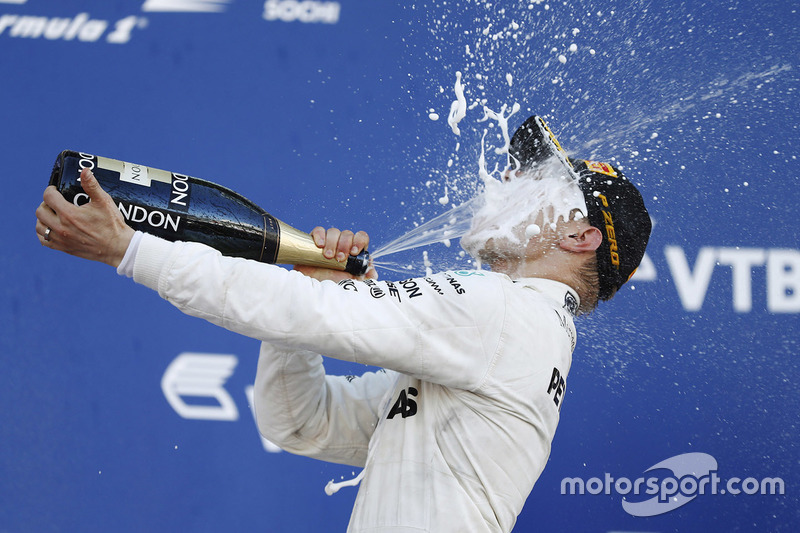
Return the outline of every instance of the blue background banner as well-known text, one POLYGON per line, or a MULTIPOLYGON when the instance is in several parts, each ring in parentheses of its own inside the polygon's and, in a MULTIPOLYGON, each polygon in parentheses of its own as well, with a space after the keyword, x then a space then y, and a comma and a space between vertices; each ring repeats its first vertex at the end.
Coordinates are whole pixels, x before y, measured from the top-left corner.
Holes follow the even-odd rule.
MULTIPOLYGON (((235 189, 289 224, 308 231, 317 224, 367 230, 376 248, 474 196, 480 182, 477 171, 483 135, 490 164, 501 163, 499 129, 483 110, 506 111, 512 130, 531 114, 543 115, 570 155, 615 163, 640 186, 655 223, 647 256, 631 285, 589 317, 578 321, 579 338, 550 460, 529 499, 514 531, 795 531, 800 520, 798 443, 800 270, 797 164, 800 149, 798 83, 800 20, 795 2, 602 1, 438 2, 247 0, 0 0, 1 143, 6 184, 0 203, 4 228, 0 309, 0 531, 345 531, 356 490, 325 496, 325 483, 355 476, 354 469, 293 456, 260 439, 248 404, 259 344, 182 315, 153 294, 118 277, 113 269, 42 249, 35 237, 33 217, 58 152, 73 149, 200 177, 235 189), (678 509, 635 517, 622 502, 642 502, 651 496, 626 493, 624 481, 651 478, 683 482, 678 509), (721 480, 716 495, 691 490, 696 474, 680 474, 677 457, 700 457, 721 480), (447 120, 460 76, 469 108, 456 136, 447 120), (761 480, 780 477, 785 494, 760 494, 761 480), (585 481, 584 495, 562 493, 566 477, 585 481), (207 393, 190 395, 192 378, 200 380, 207 393)), ((437 243, 385 258, 401 265, 401 272, 378 269, 384 280, 424 273, 423 251, 434 269, 472 267, 457 245, 437 243)), ((331 360, 329 373, 362 370, 331 360)))

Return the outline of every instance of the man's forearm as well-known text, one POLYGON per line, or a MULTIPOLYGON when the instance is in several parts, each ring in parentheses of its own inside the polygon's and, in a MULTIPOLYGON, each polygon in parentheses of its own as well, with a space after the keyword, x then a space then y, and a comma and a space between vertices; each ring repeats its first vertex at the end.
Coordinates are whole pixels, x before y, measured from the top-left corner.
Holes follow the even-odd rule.
POLYGON ((468 291, 460 286, 470 284, 470 277, 451 281, 444 275, 428 282, 422 279, 391 283, 353 281, 342 286, 329 281, 321 282, 280 267, 237 258, 225 257, 215 250, 201 244, 181 242, 172 243, 144 233, 139 244, 134 267, 134 280, 153 289, 184 312, 249 337, 292 349, 306 350, 344 360, 391 369, 423 379, 462 388, 474 388, 485 374, 493 351, 483 348, 496 345, 501 326, 499 322, 481 320, 481 316, 491 315, 504 300, 496 280, 474 283, 468 291))

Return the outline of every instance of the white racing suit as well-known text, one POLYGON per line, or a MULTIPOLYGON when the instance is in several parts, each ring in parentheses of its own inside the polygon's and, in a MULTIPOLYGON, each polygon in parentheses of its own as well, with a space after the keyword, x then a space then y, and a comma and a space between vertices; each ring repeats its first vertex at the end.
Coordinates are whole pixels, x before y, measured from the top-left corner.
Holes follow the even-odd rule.
POLYGON ((348 528, 348 532, 510 532, 547 460, 558 419, 576 336, 571 314, 577 309, 577 294, 562 283, 541 279, 512 280, 505 275, 482 271, 459 271, 397 282, 353 281, 321 282, 277 266, 223 256, 207 246, 189 243, 172 243, 144 234, 134 250, 133 277, 185 312, 263 342, 258 365, 254 402, 260 432, 289 452, 366 468, 348 528), (354 377, 326 376, 319 354, 387 369, 354 377))

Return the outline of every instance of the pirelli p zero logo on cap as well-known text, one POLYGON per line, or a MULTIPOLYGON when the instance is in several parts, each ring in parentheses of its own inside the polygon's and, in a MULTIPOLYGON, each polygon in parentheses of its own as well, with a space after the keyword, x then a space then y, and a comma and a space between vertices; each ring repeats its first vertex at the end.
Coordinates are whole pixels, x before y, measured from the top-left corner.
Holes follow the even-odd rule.
MULTIPOLYGON (((601 208, 606 236, 609 243, 609 249, 611 261, 615 268, 619 270, 620 264, 620 259, 618 246, 615 231, 613 219, 610 211, 601 208)), ((603 194, 595 193, 597 198, 601 200, 603 206, 607 208, 609 206, 607 198, 603 194)))
POLYGON ((617 173, 608 163, 591 161, 587 160, 586 163, 588 170, 606 175, 613 177, 618 177, 617 173))

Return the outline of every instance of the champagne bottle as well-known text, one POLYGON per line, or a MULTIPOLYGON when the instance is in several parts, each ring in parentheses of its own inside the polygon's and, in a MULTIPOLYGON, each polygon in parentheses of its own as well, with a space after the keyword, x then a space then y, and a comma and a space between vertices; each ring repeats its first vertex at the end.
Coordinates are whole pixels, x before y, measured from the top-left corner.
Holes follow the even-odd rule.
POLYGON ((269 263, 316 266, 346 271, 355 275, 363 275, 369 267, 369 255, 366 250, 357 256, 350 256, 343 262, 325 258, 309 234, 296 229, 277 219, 255 204, 232 190, 198 178, 85 153, 66 150, 58 155, 50 179, 50 185, 54 185, 66 199, 76 205, 82 205, 90 201, 80 183, 80 174, 83 168, 90 168, 100 184, 114 200, 127 223, 133 228, 173 241, 181 240, 203 243, 212 247, 224 254, 269 263))

